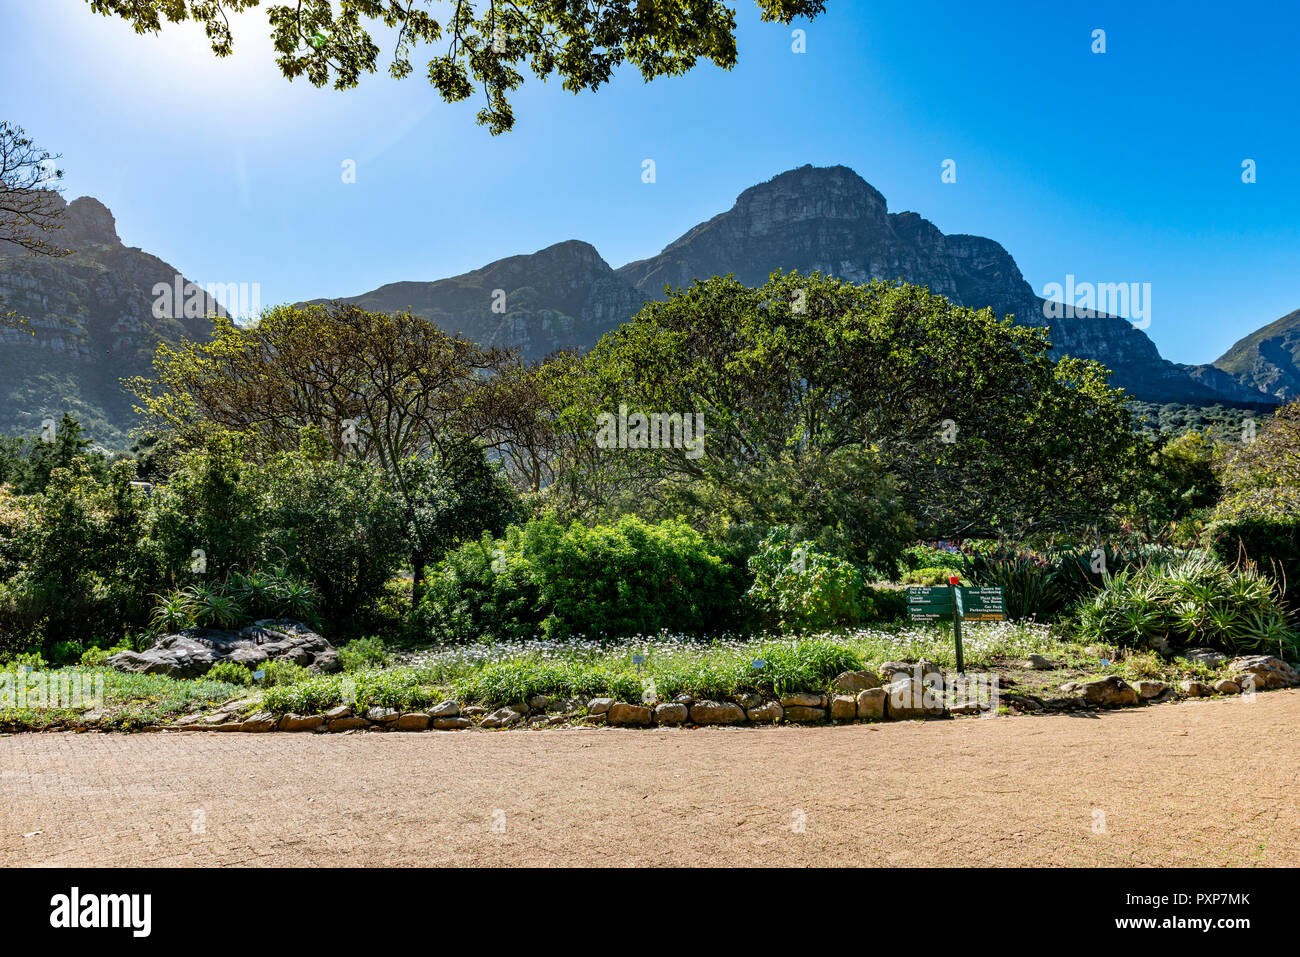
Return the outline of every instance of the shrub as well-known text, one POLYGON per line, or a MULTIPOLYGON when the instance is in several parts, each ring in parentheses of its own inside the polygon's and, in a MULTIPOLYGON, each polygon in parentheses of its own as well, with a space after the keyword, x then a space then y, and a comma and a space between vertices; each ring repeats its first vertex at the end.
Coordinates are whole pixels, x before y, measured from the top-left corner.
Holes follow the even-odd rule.
POLYGON ((949 584, 950 577, 955 576, 961 577, 959 569, 955 567, 926 567, 910 570, 904 573, 901 580, 903 584, 923 586, 933 586, 949 584))
POLYGON ((235 572, 224 582, 194 584, 156 596, 157 601, 150 625, 155 633, 171 632, 193 627, 228 629, 241 626, 258 619, 289 619, 317 624, 317 599, 310 585, 289 575, 280 567, 243 574, 235 572))
POLYGON ((795 631, 857 624, 870 610, 870 598, 864 593, 861 574, 847 561, 826 553, 811 541, 791 542, 788 527, 775 528, 761 543, 758 551, 748 562, 755 579, 747 594, 767 623, 783 631, 795 631))
POLYGON ((663 631, 701 635, 728 630, 735 623, 742 585, 735 570, 692 528, 674 520, 651 525, 629 515, 613 525, 588 527, 576 522, 566 528, 550 517, 508 528, 504 539, 483 538, 454 550, 435 570, 420 609, 420 623, 437 638, 446 641, 525 639, 540 634, 550 639, 647 634, 663 631))
POLYGON ((338 648, 338 658, 343 671, 350 672, 382 668, 391 663, 391 657, 381 639, 375 636, 372 636, 353 640, 338 648))
POLYGON ((1277 579, 1284 589, 1284 602, 1294 611, 1300 611, 1300 516, 1242 516, 1222 519, 1213 523, 1210 528, 1211 548, 1218 557, 1230 563, 1243 557, 1255 563, 1261 571, 1277 579))
POLYGON ((255 684, 255 680, 250 669, 240 663, 226 660, 215 663, 204 676, 206 680, 222 682, 235 685, 248 686, 255 684))
POLYGON ((907 613, 907 593, 905 589, 864 585, 862 595, 869 600, 871 609, 870 616, 871 620, 886 622, 905 618, 907 613))
POLYGON ((292 685, 306 679, 311 673, 307 668, 286 660, 269 660, 259 665, 257 669, 263 672, 261 683, 263 687, 271 687, 292 685))
POLYGON ((320 613, 333 635, 360 627, 396 568, 405 544, 398 502, 379 467, 355 458, 340 463, 328 460, 320 433, 305 430, 300 451, 278 455, 268 464, 259 480, 265 491, 268 550, 285 556, 285 573, 310 583, 320 601, 320 613))
POLYGON ((1078 610, 1078 629, 1082 640, 1167 652, 1203 644, 1235 654, 1270 652, 1292 658, 1297 650, 1297 640, 1279 603, 1279 589, 1274 581, 1248 566, 1232 568, 1213 558, 1202 557, 1178 563, 1166 569, 1154 564, 1110 575, 1104 588, 1078 610))

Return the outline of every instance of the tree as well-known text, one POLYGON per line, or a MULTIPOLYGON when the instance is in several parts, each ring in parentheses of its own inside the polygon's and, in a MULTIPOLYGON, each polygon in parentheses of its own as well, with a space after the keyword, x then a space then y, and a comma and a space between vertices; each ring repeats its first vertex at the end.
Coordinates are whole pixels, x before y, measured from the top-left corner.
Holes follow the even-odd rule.
MULTIPOLYGON (((63 256, 69 251, 51 243, 49 234, 62 227, 61 218, 65 208, 58 194, 57 182, 64 174, 54 164, 59 157, 37 147, 21 127, 0 120, 0 255, 12 247, 34 255, 63 256)), ((12 312, 0 312, 0 326, 17 327, 25 325, 27 320, 12 312)))
POLYGON ((4 243, 10 243, 32 254, 63 255, 68 251, 51 244, 49 234, 61 227, 61 217, 65 208, 58 195, 56 184, 64 173, 53 164, 59 157, 37 147, 21 127, 0 120, 0 251, 4 250, 4 243))
POLYGON ((1083 360, 1050 361, 1047 333, 958 306, 919 287, 877 281, 861 286, 819 275, 779 274, 754 290, 729 277, 713 277, 646 306, 633 320, 606 336, 590 354, 572 407, 588 424, 587 444, 601 476, 585 486, 606 503, 685 504, 706 520, 799 526, 801 536, 818 537, 818 525, 857 558, 887 563, 911 515, 928 536, 1025 533, 1102 522, 1125 497, 1140 446, 1120 393, 1106 386, 1106 369, 1083 360), (595 453, 596 416, 624 404, 631 416, 660 417, 660 443, 631 442, 595 453), (664 418, 676 414, 702 417, 703 448, 662 442, 664 418))
POLYGON ((74 460, 87 458, 89 467, 93 470, 98 466, 98 472, 102 474, 104 462, 102 456, 86 453, 92 443, 85 437, 79 422, 65 412, 49 437, 45 436, 31 444, 22 485, 24 491, 32 493, 44 490, 54 468, 70 468, 74 460))
POLYGON ((380 467, 408 530, 417 601, 425 567, 453 544, 470 524, 472 537, 496 524, 480 524, 479 506, 500 476, 484 473, 483 447, 507 441, 497 419, 520 401, 511 390, 494 386, 494 374, 514 366, 511 352, 483 348, 410 313, 376 314, 348 305, 273 308, 251 327, 218 318, 212 341, 161 347, 155 358, 156 380, 130 380, 151 427, 187 446, 200 446, 214 429, 243 435, 251 453, 269 456, 297 451, 304 426, 317 428, 327 456, 337 462, 356 457, 380 467))
POLYGON ((522 517, 517 501, 500 467, 488 461, 481 447, 473 442, 432 455, 412 457, 400 463, 396 495, 403 515, 412 564, 412 608, 418 607, 422 595, 426 568, 463 542, 478 539, 485 531, 499 536, 510 523, 522 517))
MULTIPOLYGON (((370 32, 380 25, 397 33, 389 74, 400 80, 413 72, 411 57, 419 45, 446 42, 446 50, 427 61, 427 78, 447 103, 465 101, 478 86, 485 101, 477 120, 495 135, 512 129, 514 118, 507 96, 524 82, 523 68, 543 80, 558 74, 564 89, 574 92, 598 89, 625 62, 636 67, 645 81, 688 72, 701 57, 727 70, 736 63, 735 13, 719 0, 596 0, 488 0, 476 14, 474 3, 456 1, 441 20, 424 8, 439 6, 428 0, 301 0, 296 3, 268 4, 267 13, 280 71, 290 80, 303 75, 317 88, 332 82, 337 90, 355 87, 362 73, 376 73, 379 48, 370 32)), ((174 23, 192 19, 204 25, 214 54, 223 58, 234 50, 229 14, 260 6, 260 0, 87 0, 94 12, 127 20, 141 34, 160 31, 163 20, 174 23)), ((825 9, 822 0, 756 0, 763 20, 788 24, 798 16, 813 18, 825 9)))
POLYGON ((1224 496, 1217 509, 1219 516, 1224 518, 1246 515, 1265 516, 1300 516, 1300 401, 1295 401, 1278 409, 1253 439, 1227 448, 1223 456, 1222 473, 1224 496))
POLYGON ((401 509, 378 466, 354 457, 342 462, 331 460, 327 445, 316 429, 305 429, 300 450, 275 456, 257 472, 265 503, 265 535, 273 563, 283 562, 289 572, 310 581, 320 599, 322 616, 332 635, 362 628, 367 610, 381 594, 407 548, 401 509))

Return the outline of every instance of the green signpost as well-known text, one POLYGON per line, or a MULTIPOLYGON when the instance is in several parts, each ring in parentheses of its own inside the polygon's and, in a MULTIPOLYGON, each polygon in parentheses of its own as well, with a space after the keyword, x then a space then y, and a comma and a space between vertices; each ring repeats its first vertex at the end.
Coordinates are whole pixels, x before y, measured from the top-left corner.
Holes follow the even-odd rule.
POLYGON ((908 618, 913 621, 934 621, 951 618, 953 623, 958 672, 964 673, 964 659, 961 634, 961 621, 1005 621, 1004 594, 1001 587, 962 587, 954 577, 947 586, 913 586, 908 588, 908 618))

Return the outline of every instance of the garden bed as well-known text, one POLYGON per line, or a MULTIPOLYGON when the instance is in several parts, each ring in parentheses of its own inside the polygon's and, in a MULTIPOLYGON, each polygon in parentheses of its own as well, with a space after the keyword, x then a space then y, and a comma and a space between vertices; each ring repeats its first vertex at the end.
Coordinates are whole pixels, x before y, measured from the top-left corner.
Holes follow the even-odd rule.
POLYGON ((0 712, 0 728, 7 730, 116 730, 322 731, 453 730, 594 725, 663 726, 836 722, 1043 712, 1162 702, 1300 684, 1300 676, 1273 658, 1268 666, 1212 654, 1166 659, 1152 653, 1130 653, 1062 641, 1040 624, 969 625, 965 633, 966 676, 957 676, 951 632, 942 626, 900 626, 850 630, 797 639, 699 642, 662 637, 622 643, 552 642, 464 646, 400 653, 390 665, 327 675, 301 673, 265 689, 209 679, 175 679, 82 668, 56 670, 48 675, 104 675, 103 699, 90 708, 11 707, 0 712))

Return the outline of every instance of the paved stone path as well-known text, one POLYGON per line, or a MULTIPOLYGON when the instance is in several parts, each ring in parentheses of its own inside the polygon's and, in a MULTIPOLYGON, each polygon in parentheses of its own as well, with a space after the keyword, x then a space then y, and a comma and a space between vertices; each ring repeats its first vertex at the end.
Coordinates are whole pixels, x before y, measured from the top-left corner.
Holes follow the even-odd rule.
POLYGON ((816 728, 317 734, 162 733, 146 734, 28 734, 0 737, 0 865, 600 865, 604 864, 947 865, 1300 865, 1300 689, 1233 699, 1166 705, 1088 716, 1027 717, 816 728))

